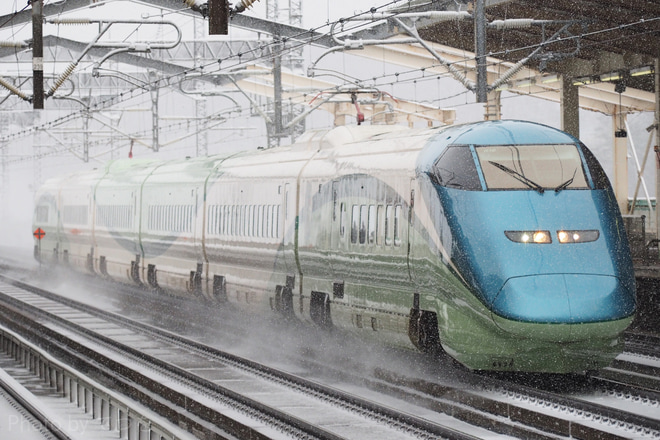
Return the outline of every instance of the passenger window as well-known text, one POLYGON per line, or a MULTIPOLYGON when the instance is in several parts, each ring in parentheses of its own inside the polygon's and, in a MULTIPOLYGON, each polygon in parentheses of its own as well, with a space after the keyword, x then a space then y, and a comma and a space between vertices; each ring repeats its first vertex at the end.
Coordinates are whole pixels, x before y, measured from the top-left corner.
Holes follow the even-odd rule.
POLYGON ((35 219, 37 222, 46 223, 48 222, 49 207, 47 206, 38 206, 36 209, 35 215, 35 219))
POLYGON ((366 240, 367 227, 368 209, 367 205, 360 205, 360 213, 359 240, 360 244, 364 244, 366 240))
POLYGON ((238 206, 236 205, 232 205, 231 209, 232 211, 231 220, 231 235, 233 236, 237 236, 238 234, 237 227, 238 221, 237 223, 238 215, 238 206))
POLYGON ((345 203, 341 203, 340 206, 340 218, 339 227, 340 237, 344 238, 345 234, 345 225, 346 211, 346 207, 345 203))
POLYGON ((394 223, 393 227, 394 231, 394 246, 401 246, 400 230, 401 221, 401 212, 402 210, 401 205, 396 205, 394 212, 394 223))
POLYGON ((280 233, 279 223, 281 207, 278 205, 274 207, 273 226, 273 237, 278 238, 280 237, 279 233, 280 233))
POLYGON ((258 212, 257 216, 258 222, 257 235, 260 237, 265 237, 265 228, 264 209, 264 205, 259 205, 258 208, 258 212))
POLYGON ((248 235, 252 237, 256 236, 255 230, 256 228, 256 220, 255 209, 255 205, 250 205, 249 210, 249 233, 248 235))
POLYGON ((378 245, 382 245, 384 237, 385 230, 385 226, 384 205, 378 205, 377 210, 377 220, 376 243, 378 245))
POLYGON ((229 226, 230 222, 230 207, 225 205, 223 209, 224 214, 223 217, 223 227, 222 234, 224 235, 228 235, 229 226))
POLYGON ((376 228, 377 224, 376 219, 376 205, 369 205, 368 220, 368 243, 373 244, 375 243, 376 235, 376 228))
POLYGON ((240 219, 240 228, 241 232, 240 235, 244 237, 248 235, 247 220, 247 214, 248 206, 246 205, 241 205, 240 214, 241 218, 240 219))
POLYGON ((359 219, 359 205, 353 205, 352 210, 351 236, 351 243, 357 243, 358 241, 359 219))
POLYGON ((392 223, 393 213, 393 206, 388 204, 386 208, 385 223, 385 245, 392 245, 392 227, 393 221, 392 223))
POLYGON ((448 148, 440 157, 433 166, 430 176, 433 181, 440 185, 447 187, 469 190, 482 190, 481 185, 472 153, 468 146, 453 146, 448 148))

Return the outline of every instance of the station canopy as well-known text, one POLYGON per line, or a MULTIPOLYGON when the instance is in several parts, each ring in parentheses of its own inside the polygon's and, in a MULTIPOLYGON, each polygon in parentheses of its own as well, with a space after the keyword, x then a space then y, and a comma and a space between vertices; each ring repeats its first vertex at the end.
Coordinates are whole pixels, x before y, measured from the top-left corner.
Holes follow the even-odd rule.
MULTIPOLYGON (((537 71, 537 76, 527 72, 532 85, 539 89, 552 82, 552 75, 560 75, 573 81, 575 85, 586 86, 603 93, 622 92, 623 97, 641 97, 647 104, 628 106, 630 110, 653 110, 655 84, 653 72, 655 60, 660 56, 660 2, 656 0, 614 0, 605 2, 594 0, 485 0, 487 28, 487 51, 490 65, 498 61, 513 63, 532 55, 526 66, 537 71), (517 20, 506 27, 502 20, 517 20), (524 19, 534 19, 532 25, 524 19)), ((429 41, 461 50, 475 51, 474 20, 463 20, 459 24, 441 23, 420 29, 420 36, 429 41)), ((474 2, 433 2, 419 2, 418 10, 437 9, 441 3, 449 8, 457 4, 473 12, 474 2)), ((516 90, 516 81, 511 82, 513 92, 525 90, 516 90)))

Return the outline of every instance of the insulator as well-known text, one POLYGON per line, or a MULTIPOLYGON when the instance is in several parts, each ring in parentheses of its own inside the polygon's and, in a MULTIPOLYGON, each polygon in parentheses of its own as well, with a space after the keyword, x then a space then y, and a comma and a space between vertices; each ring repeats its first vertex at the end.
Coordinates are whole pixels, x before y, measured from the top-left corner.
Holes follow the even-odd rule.
POLYGON ((203 0, 183 0, 183 3, 190 8, 195 11, 200 13, 205 19, 208 15, 208 5, 207 1, 203 0))
POLYGON ((13 85, 2 78, 0 78, 0 85, 1 85, 13 93, 21 98, 26 101, 30 99, 17 88, 13 85))
POLYGON ((88 18, 56 18, 52 19, 48 19, 47 22, 52 24, 73 25, 91 24, 92 20, 88 18))
POLYGON ((0 41, 0 47, 1 47, 23 48, 28 46, 25 42, 21 41, 18 42, 14 41, 0 41))
POLYGON ((234 11, 238 12, 242 12, 245 10, 250 8, 257 0, 240 0, 234 8, 234 11))
POLYGON ((48 96, 52 96, 55 92, 64 82, 71 74, 75 69, 77 67, 77 63, 71 63, 65 70, 56 80, 53 85, 50 89, 47 94, 48 96))
POLYGON ((531 27, 534 20, 532 19, 508 19, 504 20, 496 20, 490 23, 488 27, 494 27, 499 30, 506 29, 515 29, 526 28, 531 27))
POLYGON ((469 18, 472 16, 466 11, 428 11, 423 14, 423 17, 430 17, 443 20, 455 20, 469 18))
POLYGON ((183 3, 187 6, 194 9, 196 8, 200 8, 202 5, 206 3, 204 0, 183 0, 183 3))

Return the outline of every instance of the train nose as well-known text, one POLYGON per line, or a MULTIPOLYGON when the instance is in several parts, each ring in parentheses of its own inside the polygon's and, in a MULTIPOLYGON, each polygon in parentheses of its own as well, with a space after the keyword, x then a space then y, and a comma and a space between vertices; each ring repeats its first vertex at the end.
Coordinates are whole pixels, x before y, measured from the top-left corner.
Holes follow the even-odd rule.
POLYGON ((512 277, 506 281, 492 303, 492 311, 499 316, 519 321, 542 323, 586 323, 618 319, 631 315, 635 308, 635 297, 615 276, 582 274, 547 274, 530 276, 512 277))

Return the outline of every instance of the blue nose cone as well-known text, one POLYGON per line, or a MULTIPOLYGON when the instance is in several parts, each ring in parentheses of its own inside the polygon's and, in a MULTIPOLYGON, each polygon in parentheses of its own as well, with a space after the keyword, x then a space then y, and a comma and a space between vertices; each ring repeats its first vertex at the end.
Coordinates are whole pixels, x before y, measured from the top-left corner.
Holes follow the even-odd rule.
POLYGON ((516 277, 508 279, 492 303, 492 311, 502 317, 520 321, 543 323, 581 323, 596 322, 624 318, 635 312, 634 294, 632 296, 616 277, 604 275, 570 274, 548 274, 516 277))

